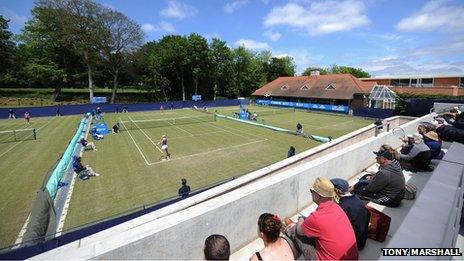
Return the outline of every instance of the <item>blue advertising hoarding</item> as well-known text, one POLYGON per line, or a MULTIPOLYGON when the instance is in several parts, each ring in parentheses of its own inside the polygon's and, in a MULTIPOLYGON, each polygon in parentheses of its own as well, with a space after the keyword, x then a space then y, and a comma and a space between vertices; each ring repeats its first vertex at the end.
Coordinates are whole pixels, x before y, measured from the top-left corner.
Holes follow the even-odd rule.
POLYGON ((349 108, 348 106, 340 105, 333 105, 321 104, 309 103, 293 102, 283 101, 267 100, 257 99, 256 102, 259 105, 275 106, 292 107, 305 109, 309 109, 327 111, 344 113, 348 113, 349 112, 349 108))
POLYGON ((91 103, 105 103, 107 102, 107 98, 105 97, 94 97, 91 99, 91 103))
POLYGON ((198 101, 202 99, 201 95, 192 95, 192 100, 194 101, 198 101))

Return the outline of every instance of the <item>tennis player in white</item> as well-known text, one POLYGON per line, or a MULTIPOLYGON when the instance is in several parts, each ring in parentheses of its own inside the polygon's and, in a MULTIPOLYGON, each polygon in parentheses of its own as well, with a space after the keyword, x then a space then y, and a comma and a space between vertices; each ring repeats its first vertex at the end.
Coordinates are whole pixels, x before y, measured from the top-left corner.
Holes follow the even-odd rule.
POLYGON ((171 156, 169 152, 168 151, 168 140, 166 135, 163 135, 161 141, 156 144, 159 145, 161 144, 161 150, 163 151, 164 155, 164 159, 167 160, 171 158, 171 156))

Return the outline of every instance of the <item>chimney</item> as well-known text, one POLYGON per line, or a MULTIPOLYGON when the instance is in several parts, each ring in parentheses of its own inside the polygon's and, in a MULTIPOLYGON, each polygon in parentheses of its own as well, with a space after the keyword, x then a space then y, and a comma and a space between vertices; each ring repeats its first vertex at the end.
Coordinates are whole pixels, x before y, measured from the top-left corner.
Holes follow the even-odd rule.
POLYGON ((320 71, 319 70, 315 70, 310 72, 310 76, 319 76, 320 75, 320 71))

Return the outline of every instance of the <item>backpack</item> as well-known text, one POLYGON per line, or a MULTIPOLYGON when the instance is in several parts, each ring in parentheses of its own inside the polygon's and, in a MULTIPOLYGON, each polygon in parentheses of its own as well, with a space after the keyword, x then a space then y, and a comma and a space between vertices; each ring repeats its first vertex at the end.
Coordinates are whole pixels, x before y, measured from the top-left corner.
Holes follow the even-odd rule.
POLYGON ((412 200, 416 198, 417 188, 415 185, 411 184, 405 184, 405 186, 404 191, 405 191, 403 199, 410 200, 412 200))
POLYGON ((366 207, 370 215, 368 227, 368 238, 381 242, 384 242, 387 236, 390 226, 391 221, 391 217, 382 212, 381 212, 374 208, 366 205, 366 207))

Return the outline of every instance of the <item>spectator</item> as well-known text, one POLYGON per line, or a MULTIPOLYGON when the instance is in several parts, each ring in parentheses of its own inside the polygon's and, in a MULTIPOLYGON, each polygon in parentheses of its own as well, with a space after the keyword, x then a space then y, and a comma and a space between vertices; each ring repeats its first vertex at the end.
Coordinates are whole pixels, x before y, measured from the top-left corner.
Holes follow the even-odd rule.
POLYGON ((455 141, 464 144, 464 129, 460 129, 453 126, 447 125, 440 125, 436 130, 437 133, 440 139, 444 141, 454 142, 455 141))
POLYGON ((120 132, 120 128, 119 123, 115 123, 117 124, 113 125, 112 129, 113 133, 119 133, 120 132))
POLYGON ((341 207, 332 200, 335 195, 333 184, 327 178, 318 177, 310 189, 313 200, 318 206, 315 212, 311 213, 309 217, 305 218, 299 218, 298 224, 292 223, 290 219, 286 219, 287 228, 286 233, 293 241, 303 253, 305 259, 330 260, 340 260, 345 259, 354 260, 358 260, 358 253, 355 235, 351 224, 341 207))
POLYGON ((258 220, 258 236, 263 240, 265 248, 261 250, 252 255, 251 260, 295 260, 295 258, 291 248, 288 242, 284 238, 280 237, 280 233, 282 228, 282 222, 278 216, 269 213, 261 214, 258 220))
POLYGON ((16 119, 15 113, 14 113, 13 109, 9 109, 9 119, 16 119))
POLYGON ((214 234, 209 236, 208 236, 205 241, 204 252, 204 256, 205 260, 229 260, 230 252, 230 245, 226 237, 222 235, 214 234))
POLYGON ((117 106, 115 106, 115 111, 113 112, 118 113, 119 113, 119 107, 117 106))
POLYGON ((401 153, 400 158, 400 162, 403 169, 413 171, 431 171, 429 165, 432 158, 432 153, 429 148, 423 141, 422 134, 416 133, 412 135, 414 142, 409 153, 401 153))
POLYGON ((400 159, 400 153, 389 145, 385 144, 383 144, 380 148, 379 150, 385 150, 389 151, 392 155, 394 159, 392 160, 396 160, 398 162, 400 159))
POLYGON ((78 174, 81 179, 86 179, 91 176, 97 176, 101 175, 97 173, 88 165, 86 165, 84 166, 81 161, 82 161, 81 157, 79 156, 77 157, 76 157, 73 163, 73 170, 74 170, 76 174, 78 174))
POLYGON ((298 134, 302 134, 303 130, 303 126, 298 122, 296 126, 296 133, 298 134))
POLYGON ((423 135, 424 137, 424 142, 430 150, 432 159, 442 159, 444 155, 444 153, 441 149, 441 142, 439 141, 438 134, 434 131, 429 131, 423 135))
POLYGON ((62 116, 61 111, 60 113, 60 109, 58 106, 56 109, 56 115, 54 115, 58 117, 62 116))
POLYGON ((89 142, 85 139, 83 138, 82 137, 80 141, 79 141, 86 151, 87 150, 93 150, 97 151, 95 144, 93 142, 89 142))
POLYGON ((170 105, 170 109, 173 110, 174 109, 174 105, 171 101, 170 105))
POLYGON ((184 178, 180 180, 182 185, 180 189, 179 187, 178 194, 181 198, 187 198, 190 192, 191 191, 190 186, 187 185, 187 180, 184 178))
POLYGON ((296 154, 295 149, 293 146, 290 146, 290 147, 287 154, 287 158, 289 158, 295 155, 296 154))
POLYGON ((380 165, 377 173, 367 180, 362 180, 349 189, 351 192, 360 196, 361 199, 372 201, 372 202, 390 207, 395 207, 399 206, 404 195, 405 178, 400 167, 392 161, 394 159, 392 154, 385 150, 379 150, 378 152, 374 152, 378 164, 380 165))
POLYGON ((363 202, 356 195, 352 195, 349 191, 348 193, 349 185, 345 179, 335 178, 330 180, 334 186, 336 195, 338 202, 339 206, 343 209, 351 223, 355 234, 357 245, 358 250, 362 250, 364 248, 367 238, 368 227, 369 221, 370 216, 368 211, 363 202))
POLYGON ((127 107, 125 106, 124 105, 121 112, 124 113, 128 113, 127 107))
POLYGON ((414 139, 412 135, 407 135, 406 138, 403 139, 403 143, 401 147, 400 153, 403 154, 408 154, 411 150, 413 146, 414 142, 414 139))
POLYGON ((97 129, 94 126, 91 130, 91 137, 92 135, 93 139, 98 140, 105 138, 104 137, 103 135, 98 133, 97 129))

